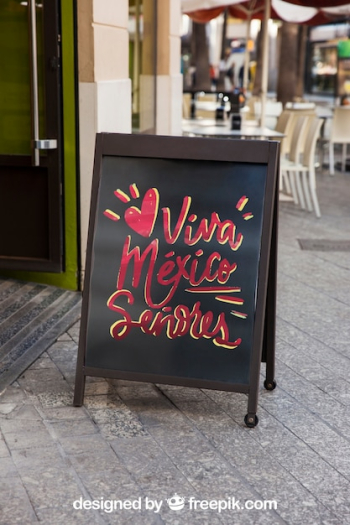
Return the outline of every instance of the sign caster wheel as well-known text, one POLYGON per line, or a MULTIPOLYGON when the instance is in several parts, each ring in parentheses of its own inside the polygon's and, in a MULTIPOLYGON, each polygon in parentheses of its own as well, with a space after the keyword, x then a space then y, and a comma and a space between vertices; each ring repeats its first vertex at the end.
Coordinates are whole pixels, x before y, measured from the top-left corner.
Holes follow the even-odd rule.
POLYGON ((244 421, 247 427, 249 428, 253 428, 257 425, 259 420, 258 419, 257 415, 253 414, 246 414, 244 421))
POLYGON ((276 381, 274 380, 270 381, 266 380, 265 379, 264 384, 265 389, 271 391, 275 389, 277 385, 276 381))

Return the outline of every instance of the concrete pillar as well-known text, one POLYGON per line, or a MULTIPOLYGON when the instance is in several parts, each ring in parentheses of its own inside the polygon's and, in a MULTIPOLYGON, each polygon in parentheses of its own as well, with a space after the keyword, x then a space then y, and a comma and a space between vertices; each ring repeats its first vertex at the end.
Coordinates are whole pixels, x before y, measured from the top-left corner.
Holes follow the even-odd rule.
POLYGON ((182 88, 183 84, 181 72, 181 41, 180 37, 181 21, 181 0, 158 0, 157 66, 157 119, 156 126, 157 134, 181 135, 182 121, 182 88))
POLYGON ((82 268, 85 269, 85 256, 87 237, 95 141, 95 135, 99 132, 114 132, 131 133, 131 82, 129 74, 128 0, 78 0, 78 28, 79 102, 80 156, 81 198, 81 236, 82 268))
MULTIPOLYGON (((78 30, 79 104, 81 203, 81 247, 83 272, 85 267, 86 250, 95 141, 95 135, 99 132, 111 132, 132 133, 132 118, 131 81, 129 77, 129 37, 128 30, 129 0, 77 0, 78 14, 78 30)), ((181 0, 157 0, 157 27, 154 26, 154 0, 142 0, 144 22, 143 61, 140 82, 141 131, 151 128, 154 133, 165 135, 181 135, 182 101, 182 76, 180 72, 181 56, 180 25, 181 19, 181 0), (154 79, 154 52, 156 52, 156 61, 158 76, 154 79), (157 49, 153 44, 155 31, 157 31, 157 49), (157 108, 157 119, 154 124, 154 104, 157 108)))
POLYGON ((165 135, 181 135, 182 107, 181 45, 180 34, 181 22, 181 0, 157 0, 157 23, 156 34, 157 42, 156 49, 154 48, 155 30, 153 22, 153 14, 154 0, 143 0, 144 31, 143 42, 142 65, 140 80, 140 114, 141 132, 153 128, 156 134, 165 135), (156 62, 157 78, 154 77, 154 60, 156 62), (154 104, 156 104, 156 121, 154 124, 154 104), (153 97, 156 88, 156 101, 153 97))

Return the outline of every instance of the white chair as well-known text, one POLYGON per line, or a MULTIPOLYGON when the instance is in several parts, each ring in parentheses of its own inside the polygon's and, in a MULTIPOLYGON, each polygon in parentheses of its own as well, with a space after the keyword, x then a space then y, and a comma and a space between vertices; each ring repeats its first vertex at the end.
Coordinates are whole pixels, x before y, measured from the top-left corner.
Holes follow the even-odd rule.
POLYGON ((215 118, 216 114, 217 96, 214 92, 213 94, 209 93, 199 92, 195 98, 195 114, 196 118, 215 118))
POLYGON ((278 118, 275 129, 285 135, 282 139, 281 142, 280 152, 281 158, 287 158, 289 155, 291 144, 291 138, 293 134, 293 130, 295 122, 294 118, 294 114, 290 111, 284 110, 278 118))
POLYGON ((329 141, 329 163, 330 175, 334 175, 334 144, 342 144, 342 158, 341 165, 342 171, 345 171, 346 157, 347 149, 347 145, 350 144, 350 107, 345 107, 339 106, 334 109, 334 114, 333 119, 331 125, 329 141))
POLYGON ((189 93, 183 93, 182 98, 182 108, 183 118, 188 119, 191 117, 191 109, 192 95, 189 93))
POLYGON ((292 139, 295 126, 297 121, 299 117, 306 116, 316 116, 315 110, 311 109, 301 110, 290 110, 284 109, 277 121, 276 128, 279 131, 283 132, 285 136, 281 142, 281 158, 289 157, 292 144, 292 139))
POLYGON ((301 110, 307 110, 314 109, 316 108, 316 104, 312 102, 307 102, 303 101, 305 102, 287 102, 286 105, 286 109, 301 110))
MULTIPOLYGON (((282 114, 283 107, 282 103, 278 101, 266 100, 265 107, 265 125, 273 129, 275 128, 278 117, 282 114)), ((254 102, 254 107, 255 119, 259 120, 261 116, 262 105, 260 101, 256 101, 258 102, 254 102)))
POLYGON ((280 158, 280 189, 285 188, 287 193, 291 193, 295 204, 300 203, 301 207, 305 210, 305 202, 302 189, 301 189, 299 177, 294 177, 293 171, 295 165, 299 165, 301 161, 301 156, 304 152, 304 147, 306 136, 312 117, 308 116, 301 116, 296 119, 290 143, 290 150, 288 158, 284 157, 280 158), (292 173, 289 174, 290 169, 292 173))
POLYGON ((318 118, 313 118, 308 128, 304 148, 303 158, 301 162, 290 163, 288 167, 288 174, 295 177, 295 185, 298 191, 299 196, 303 193, 303 200, 306 204, 309 211, 314 210, 317 217, 321 217, 320 209, 316 192, 315 159, 316 144, 318 139, 323 120, 318 118))

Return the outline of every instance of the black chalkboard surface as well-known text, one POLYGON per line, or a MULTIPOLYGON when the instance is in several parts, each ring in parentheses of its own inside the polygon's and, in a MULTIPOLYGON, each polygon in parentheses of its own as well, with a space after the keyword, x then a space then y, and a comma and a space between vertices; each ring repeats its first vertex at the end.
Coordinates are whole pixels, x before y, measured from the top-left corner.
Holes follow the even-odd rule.
POLYGON ((266 387, 274 388, 274 343, 277 198, 276 194, 278 142, 243 141, 138 135, 98 134, 96 145, 86 269, 74 405, 83 404, 85 377, 89 375, 220 389, 249 393, 246 421, 249 426, 255 426, 260 364, 261 360, 268 362, 266 387))

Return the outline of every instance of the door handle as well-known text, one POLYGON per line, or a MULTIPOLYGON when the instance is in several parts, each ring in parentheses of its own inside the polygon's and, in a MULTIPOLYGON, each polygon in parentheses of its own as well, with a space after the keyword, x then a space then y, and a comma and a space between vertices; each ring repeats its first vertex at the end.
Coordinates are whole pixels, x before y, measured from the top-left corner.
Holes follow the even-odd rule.
POLYGON ((32 146, 33 150, 32 161, 34 166, 40 166, 40 150, 57 149, 57 139, 39 139, 40 134, 39 131, 39 107, 38 84, 38 74, 37 51, 37 41, 36 18, 36 4, 35 0, 28 0, 29 12, 30 39, 31 45, 31 67, 32 71, 31 78, 32 115, 32 146))
POLYGON ((39 140, 34 140, 34 146, 35 150, 42 150, 57 149, 57 140, 55 139, 37 139, 39 140))

